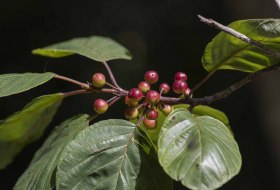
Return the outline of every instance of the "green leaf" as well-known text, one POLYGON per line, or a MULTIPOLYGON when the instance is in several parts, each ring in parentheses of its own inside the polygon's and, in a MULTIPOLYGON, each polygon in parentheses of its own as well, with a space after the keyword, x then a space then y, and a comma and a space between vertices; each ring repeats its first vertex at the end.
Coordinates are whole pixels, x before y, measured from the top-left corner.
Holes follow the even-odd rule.
POLYGON ((23 92, 29 90, 42 84, 45 83, 51 79, 56 75, 53 73, 45 72, 47 73, 33 73, 13 74, 4 74, 0 75, 0 97, 3 97, 23 92))
POLYGON ((45 129, 51 121, 57 110, 63 98, 62 94, 50 94, 52 95, 47 95, 39 97, 34 99, 28 104, 20 111, 10 116, 4 120, 0 121, 0 141, 12 141, 16 140, 24 142, 31 142, 38 139, 43 133, 45 129))
POLYGON ((116 120, 108 120, 99 122, 82 131, 66 148, 62 154, 61 160, 58 165, 57 174, 57 189, 59 190, 68 189, 92 189, 121 190, 144 189, 148 186, 159 190, 167 190, 172 189, 170 178, 166 176, 159 165, 151 165, 155 160, 149 161, 150 156, 144 155, 151 153, 151 148, 148 142, 142 143, 146 140, 133 123, 123 120, 116 120), (156 172, 161 174, 160 175, 154 176, 156 172))
MULTIPOLYGON (((228 69, 241 71, 246 72, 255 72, 266 67, 273 65, 279 62, 279 59, 266 54, 263 51, 228 34, 223 32, 221 32, 207 45, 204 54, 202 58, 202 62, 205 69, 209 72, 214 72, 219 69, 228 69)), ((254 19, 252 20, 242 20, 231 23, 228 27, 232 28, 236 30, 261 43, 270 48, 275 49, 280 51, 280 19, 254 19)))
POLYGON ((5 142, 0 141, 0 170, 3 169, 4 169, 11 163, 12 163, 14 157, 24 148, 24 144, 23 143, 15 142, 5 142))
POLYGON ((54 58, 58 58, 67 56, 75 54, 78 54, 100 62, 112 60, 117 59, 131 59, 131 56, 128 50, 119 44, 115 41, 109 38, 98 36, 92 36, 88 37, 75 38, 64 42, 62 42, 45 47, 33 50, 32 53, 38 55, 50 57, 54 58))
POLYGON ((158 148, 159 162, 167 173, 175 180, 181 181, 183 185, 191 189, 208 190, 215 189, 221 186, 229 180, 239 172, 241 167, 241 157, 238 146, 236 142, 227 127, 220 121, 209 116, 202 116, 196 117, 190 113, 187 109, 177 109, 170 114, 163 125, 159 138, 158 148))
POLYGON ((55 182, 56 168, 62 152, 68 143, 73 140, 75 136, 88 126, 88 115, 79 115, 69 119, 65 121, 59 126, 54 129, 51 134, 40 149, 36 153, 31 163, 27 169, 22 175, 17 182, 13 190, 19 190, 26 189, 33 190, 31 189, 38 190, 36 189, 45 190, 55 189, 55 182))

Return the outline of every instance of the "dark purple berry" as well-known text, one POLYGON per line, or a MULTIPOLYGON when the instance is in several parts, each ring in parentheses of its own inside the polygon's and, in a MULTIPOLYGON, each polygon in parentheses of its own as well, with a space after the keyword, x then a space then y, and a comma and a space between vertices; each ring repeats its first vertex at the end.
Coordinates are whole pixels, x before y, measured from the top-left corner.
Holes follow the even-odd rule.
POLYGON ((158 73, 155 71, 147 71, 144 76, 145 81, 149 83, 149 84, 153 84, 157 82, 159 78, 158 73))
POLYGON ((187 77, 188 78, 186 73, 182 72, 177 72, 174 77, 175 82, 177 80, 187 81, 187 77))
POLYGON ((173 86, 173 91, 177 94, 182 94, 186 91, 188 87, 187 83, 181 80, 176 80, 178 81, 174 81, 173 85, 172 88, 173 86))
POLYGON ((161 94, 166 94, 170 91, 170 87, 167 83, 163 83, 161 84, 160 85, 159 90, 163 93, 161 94))
POLYGON ((159 102, 160 98, 160 97, 159 93, 153 90, 151 90, 147 92, 146 97, 146 102, 151 105, 157 104, 159 102))
POLYGON ((143 93, 137 88, 133 88, 129 91, 128 95, 128 98, 133 101, 137 101, 137 102, 141 100, 143 97, 143 93))
POLYGON ((158 111, 155 109, 151 109, 150 111, 149 109, 146 115, 148 119, 156 120, 158 116, 158 111))

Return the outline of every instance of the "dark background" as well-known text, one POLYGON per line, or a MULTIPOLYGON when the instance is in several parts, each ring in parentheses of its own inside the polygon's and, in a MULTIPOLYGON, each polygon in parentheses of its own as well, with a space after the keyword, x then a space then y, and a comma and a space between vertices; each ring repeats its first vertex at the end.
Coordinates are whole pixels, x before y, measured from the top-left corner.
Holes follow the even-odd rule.
MULTIPOLYGON (((196 15, 201 14, 214 19, 225 24, 241 19, 256 18, 279 17, 280 13, 273 1, 263 0, 217 0, 213 1, 205 0, 198 0, 194 1, 184 0, 85 0, 78 1, 61 0, 0 0, 0 73, 44 72, 45 70, 57 73, 83 81, 89 80, 92 73, 99 71, 104 71, 100 64, 79 56, 73 56, 61 59, 52 59, 30 55, 30 51, 35 48, 76 37, 94 35, 108 36, 116 40, 128 48, 134 56, 132 61, 119 60, 109 62, 120 84, 127 89, 131 88, 143 79, 143 73, 150 68, 158 71, 160 75, 160 80, 171 83, 174 73, 180 70, 188 73, 190 87, 194 86, 206 73, 202 67, 200 61, 205 46, 219 31, 208 27, 199 22, 196 15)), ((223 110, 229 118, 243 157, 243 164, 241 172, 228 183, 220 189, 227 190, 261 190, 280 189, 280 126, 279 122, 280 110, 280 82, 279 71, 272 74, 262 77, 233 94, 226 99, 213 104, 213 107, 223 110)), ((0 189, 7 190, 12 188, 18 178, 26 168, 35 152, 41 145, 53 126, 58 124, 65 119, 79 113, 93 113, 90 104, 97 96, 87 95, 83 95, 69 98, 64 101, 58 113, 42 139, 30 145, 18 155, 12 164, 4 170, 0 171, 0 189)), ((32 99, 43 94, 70 90, 76 88, 64 82, 58 81, 52 81, 28 92, 0 99, 0 120, 19 110, 32 99)), ((222 89, 245 76, 246 74, 233 71, 218 71, 194 96, 209 95, 214 92, 222 89)), ((115 106, 104 116, 98 119, 111 118, 124 118, 119 107, 115 106)), ((175 189, 185 189, 177 183, 175 189)), ((121 102, 117 105, 123 106, 121 102)))

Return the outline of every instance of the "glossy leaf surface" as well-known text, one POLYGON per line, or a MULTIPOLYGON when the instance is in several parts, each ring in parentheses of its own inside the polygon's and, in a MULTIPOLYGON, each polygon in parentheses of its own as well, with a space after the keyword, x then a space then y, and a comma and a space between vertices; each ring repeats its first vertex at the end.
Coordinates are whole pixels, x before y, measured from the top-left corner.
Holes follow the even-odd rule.
MULTIPOLYGON (((220 69, 228 69, 241 71, 246 72, 254 72, 277 63, 279 63, 279 59, 266 54, 261 50, 230 35, 223 32, 221 32, 208 44, 205 50, 204 54, 202 58, 202 62, 205 69, 209 72, 214 72, 220 69)), ((280 19, 253 19, 251 20, 242 20, 231 23, 228 27, 232 28, 240 32, 270 48, 280 51, 280 19)))
POLYGON ((183 185, 191 189, 208 190, 217 188, 221 186, 229 180, 239 172, 241 165, 241 157, 238 146, 236 142, 227 127, 221 122, 209 116, 200 116, 196 117, 190 113, 187 109, 177 109, 169 115, 164 123, 160 133, 158 145, 159 148, 158 153, 160 163, 166 172, 175 180, 182 182, 183 185))
POLYGON ((78 54, 100 62, 112 60, 117 59, 131 59, 131 56, 128 50, 118 43, 110 38, 98 36, 92 36, 90 37, 84 37, 76 38, 63 42, 57 43, 52 45, 37 49, 33 50, 32 53, 38 55, 50 57, 54 58, 58 58, 67 56, 75 54, 78 54))
POLYGON ((34 157, 31 163, 27 169, 22 175, 19 179, 14 188, 16 190, 20 190, 24 189, 35 190, 39 189, 42 190, 46 190, 55 189, 55 182, 56 170, 57 164, 60 158, 61 154, 65 147, 76 135, 88 126, 88 115, 79 115, 65 121, 59 126, 54 129, 41 148, 37 152, 34 157))
POLYGON ((152 165, 150 164, 157 163, 156 159, 150 160, 149 154, 151 154, 151 145, 138 130, 133 123, 123 120, 107 120, 99 122, 82 131, 65 149, 58 167, 57 176, 57 190, 91 189, 98 190, 104 189, 109 190, 121 190, 144 189, 149 186, 154 188, 152 189, 167 190, 172 189, 172 180, 166 175, 165 175, 159 164, 152 165))
POLYGON ((16 73, 10 74, 4 74, 0 75, 0 97, 3 97, 23 92, 29 90, 42 84, 48 81, 53 78, 56 74, 47 72, 45 73, 24 73, 20 74, 16 73))

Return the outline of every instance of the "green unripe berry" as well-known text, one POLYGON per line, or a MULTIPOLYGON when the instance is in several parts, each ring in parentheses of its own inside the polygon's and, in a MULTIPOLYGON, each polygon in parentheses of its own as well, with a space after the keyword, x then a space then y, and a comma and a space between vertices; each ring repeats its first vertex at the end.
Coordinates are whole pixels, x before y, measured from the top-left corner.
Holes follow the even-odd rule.
POLYGON ((144 81, 140 82, 138 85, 138 89, 139 89, 144 93, 148 92, 150 89, 150 84, 144 81))
POLYGON ((125 117, 130 120, 133 120, 137 118, 139 114, 138 109, 137 109, 134 107, 130 107, 126 109, 125 112, 125 117))
POLYGON ((106 84, 106 80, 105 76, 101 73, 95 73, 92 77, 92 82, 93 86, 98 88, 102 87, 106 84))
POLYGON ((164 104, 165 105, 160 105, 160 107, 159 107, 162 113, 166 116, 168 116, 173 110, 174 109, 173 106, 164 104))
POLYGON ((138 103, 138 101, 131 99, 127 96, 125 96, 125 105, 126 103, 129 107, 133 107, 137 105, 138 103))
POLYGON ((96 113, 101 114, 105 113, 106 112, 108 108, 108 104, 105 100, 101 99, 98 99, 94 101, 93 106, 94 109, 96 113))

